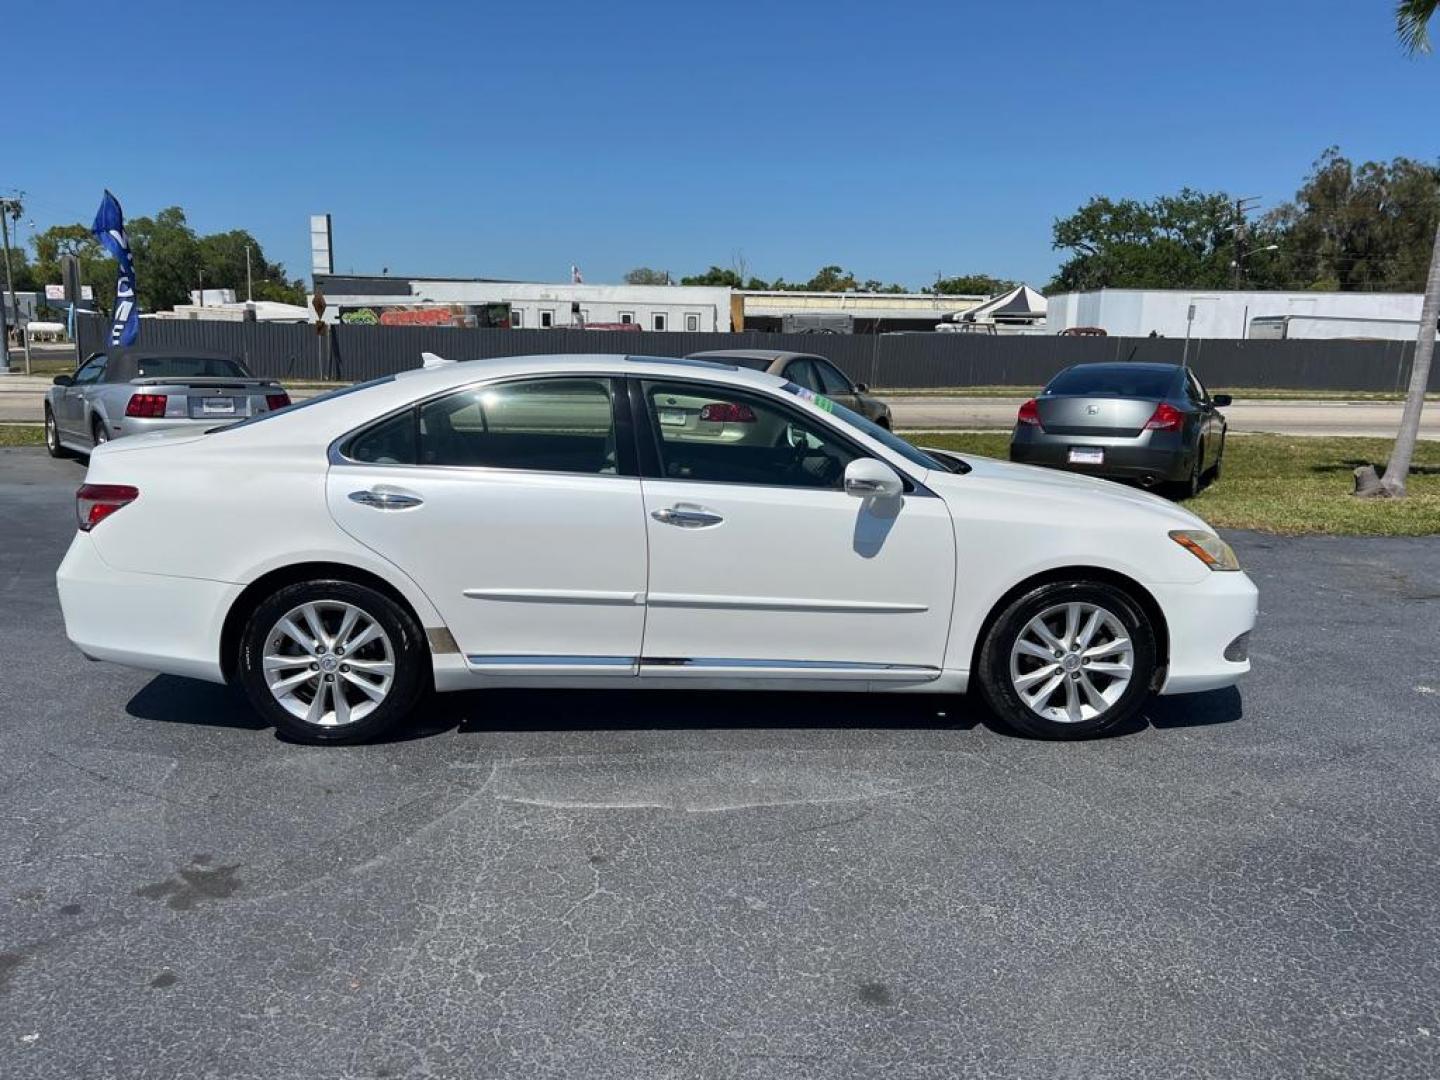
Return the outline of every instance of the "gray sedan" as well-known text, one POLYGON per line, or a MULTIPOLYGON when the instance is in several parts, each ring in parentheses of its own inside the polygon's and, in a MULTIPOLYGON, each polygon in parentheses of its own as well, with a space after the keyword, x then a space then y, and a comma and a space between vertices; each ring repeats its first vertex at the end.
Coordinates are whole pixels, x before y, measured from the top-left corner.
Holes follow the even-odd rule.
POLYGON ((1077 471, 1113 479, 1136 481, 1146 486, 1165 484, 1172 494, 1187 498, 1221 473, 1227 423, 1218 408, 1232 403, 1229 395, 1210 395, 1192 369, 1175 365, 1144 363, 1077 364, 1056 375, 1037 398, 1027 401, 1019 411, 1010 446, 1011 461, 1077 471))
POLYGON ((748 349, 702 351, 688 354, 687 358, 713 361, 778 375, 797 385, 834 400, 888 430, 893 427, 890 409, 885 402, 870 395, 866 384, 853 382, 830 361, 818 355, 779 350, 748 349))
POLYGON ((87 453, 96 445, 127 435, 192 426, 201 429, 286 407, 291 401, 280 383, 252 377, 240 361, 230 356, 193 350, 171 350, 128 347, 91 355, 72 375, 57 375, 44 404, 45 437, 50 454, 58 458, 70 452, 87 453))

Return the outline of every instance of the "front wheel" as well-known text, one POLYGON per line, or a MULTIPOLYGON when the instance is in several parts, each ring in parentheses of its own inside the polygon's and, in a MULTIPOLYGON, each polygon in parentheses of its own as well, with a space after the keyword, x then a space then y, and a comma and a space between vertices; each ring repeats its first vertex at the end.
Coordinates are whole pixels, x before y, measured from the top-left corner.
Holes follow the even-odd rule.
POLYGON ((1156 667, 1156 635, 1148 617, 1126 592, 1108 584, 1073 579, 1040 585, 1011 602, 994 622, 982 646, 978 675, 983 695, 1002 720, 1023 733, 1046 739, 1075 739, 1094 736, 1132 717, 1147 700, 1156 667))
POLYGON ((307 743, 350 743, 372 739, 397 724, 411 711, 426 684, 425 667, 429 657, 420 628, 407 610, 377 590, 346 581, 320 580, 285 586, 259 604, 249 619, 241 641, 238 669, 242 686, 255 708, 289 737, 307 743))

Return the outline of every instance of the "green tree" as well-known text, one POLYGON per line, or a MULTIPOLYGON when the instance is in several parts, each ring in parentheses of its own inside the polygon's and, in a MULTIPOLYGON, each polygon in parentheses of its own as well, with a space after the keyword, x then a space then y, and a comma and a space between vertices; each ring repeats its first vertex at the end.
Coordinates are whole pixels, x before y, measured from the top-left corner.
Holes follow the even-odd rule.
POLYGON ((1428 35, 1428 26, 1440 8, 1440 0, 1399 0, 1396 6, 1396 30, 1407 52, 1413 55, 1429 53, 1431 48, 1428 35))
POLYGON ((739 289, 743 287, 741 275, 736 270, 720 267, 712 264, 705 273, 697 275, 683 276, 680 280, 680 284, 684 286, 713 286, 739 289))
POLYGON ((34 274, 42 283, 60 283, 62 279, 60 260, 63 256, 72 255, 79 259, 81 282, 92 287, 97 310, 108 316, 113 309, 117 271, 115 263, 94 238, 88 226, 78 224, 53 226, 33 237, 31 242, 35 252, 34 274))
POLYGON ((669 272, 645 267, 640 267, 627 272, 624 277, 625 283, 631 285, 667 285, 671 284, 669 272))
POLYGON ((1006 279, 1001 279, 985 274, 971 274, 938 279, 933 286, 926 288, 926 292, 939 295, 982 295, 993 296, 1008 292, 1015 288, 1019 283, 1006 279))
POLYGON ((1440 167, 1405 158, 1355 165, 1335 147, 1329 147, 1315 163, 1292 202, 1280 206, 1266 218, 1267 226, 1283 237, 1277 259, 1283 279, 1293 286, 1340 290, 1417 291, 1422 286, 1430 259, 1432 234, 1440 217, 1440 167))
POLYGON ((303 282, 287 280, 283 265, 267 261, 260 243, 246 230, 237 229, 199 237, 198 246, 206 287, 233 289, 240 300, 247 298, 247 250, 249 254, 249 281, 253 282, 253 299, 304 305, 306 295, 303 282))
POLYGON ((1249 228, 1242 249, 1236 228, 1242 224, 1230 197, 1224 193, 1206 193, 1187 188, 1172 196, 1158 196, 1149 202, 1096 196, 1069 217, 1054 222, 1053 247, 1071 252, 1049 285, 1049 292, 1104 288, 1223 288, 1233 281, 1232 263, 1242 257, 1248 287, 1272 287, 1280 283, 1275 260, 1260 256, 1243 261, 1243 251, 1255 252, 1276 242, 1273 227, 1266 223, 1249 228))
POLYGON ((184 211, 179 207, 168 207, 153 217, 143 216, 127 221, 127 231, 135 267, 137 295, 143 312, 155 312, 190 302, 190 293, 201 286, 202 261, 198 237, 188 224, 184 211))

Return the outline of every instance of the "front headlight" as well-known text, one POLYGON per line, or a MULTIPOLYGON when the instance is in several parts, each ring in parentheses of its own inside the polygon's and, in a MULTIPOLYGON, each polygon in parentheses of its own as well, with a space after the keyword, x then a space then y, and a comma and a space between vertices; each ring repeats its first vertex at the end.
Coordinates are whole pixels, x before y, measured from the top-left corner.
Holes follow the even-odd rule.
POLYGON ((1200 530, 1176 530, 1169 533, 1170 538, 1188 551, 1205 564, 1209 569, 1217 571, 1240 571, 1240 565, 1232 548, 1214 533, 1200 530))

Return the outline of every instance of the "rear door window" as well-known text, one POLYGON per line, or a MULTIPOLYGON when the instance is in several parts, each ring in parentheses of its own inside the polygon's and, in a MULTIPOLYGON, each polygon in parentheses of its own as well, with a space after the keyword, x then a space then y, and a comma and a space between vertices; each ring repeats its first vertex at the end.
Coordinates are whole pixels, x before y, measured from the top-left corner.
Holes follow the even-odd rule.
POLYGON ((560 378, 510 382, 463 390, 419 406, 418 465, 496 468, 613 476, 620 471, 610 380, 605 378, 560 378))

